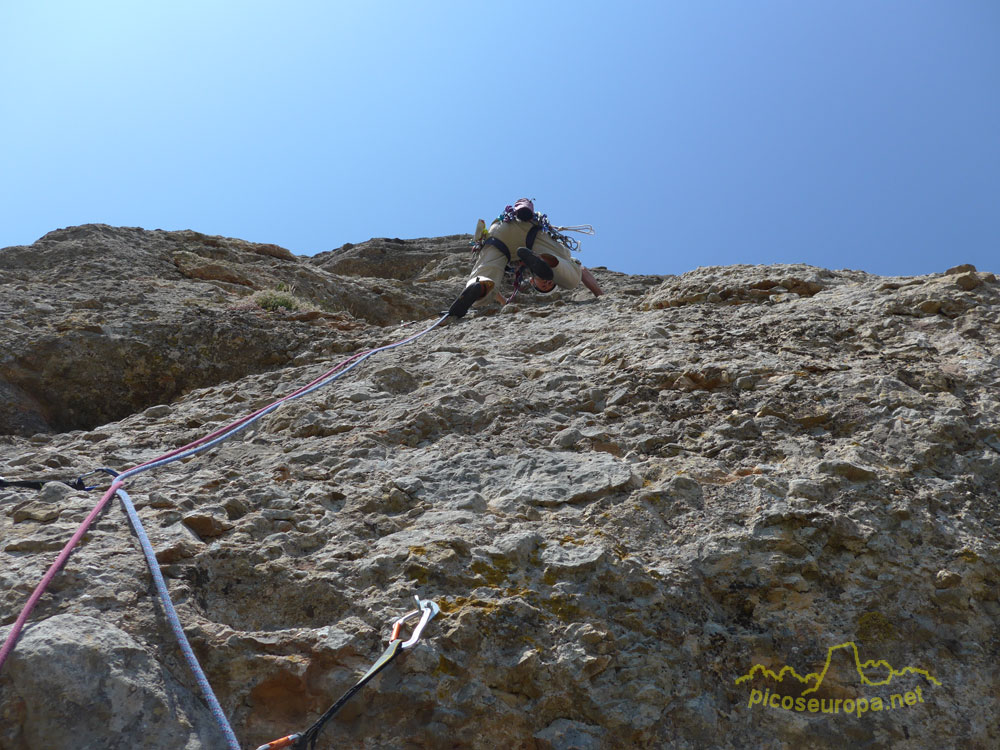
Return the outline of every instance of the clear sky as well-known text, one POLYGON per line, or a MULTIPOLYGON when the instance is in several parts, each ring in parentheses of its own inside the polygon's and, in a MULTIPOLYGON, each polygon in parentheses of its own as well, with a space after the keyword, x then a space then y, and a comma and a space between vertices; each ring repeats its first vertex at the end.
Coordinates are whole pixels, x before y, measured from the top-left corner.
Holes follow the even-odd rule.
POLYGON ((995 0, 662 0, 614 3, 581 0, 528 3, 404 1, 230 0, 27 0, 0 4, 0 247, 30 243, 52 229, 89 222, 205 232, 282 245, 303 255, 374 237, 406 238, 472 232, 477 218, 490 219, 523 194, 557 224, 592 223, 598 235, 584 240, 581 261, 631 273, 678 273, 703 265, 794 262, 899 275, 938 272, 963 261, 1000 273, 1000 3, 995 0))

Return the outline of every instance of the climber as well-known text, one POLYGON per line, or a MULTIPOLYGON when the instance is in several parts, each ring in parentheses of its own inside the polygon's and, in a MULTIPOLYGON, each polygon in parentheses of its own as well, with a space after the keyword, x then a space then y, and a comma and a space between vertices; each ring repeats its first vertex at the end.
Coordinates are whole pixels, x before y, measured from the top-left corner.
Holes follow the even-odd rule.
POLYGON ((487 296, 501 281, 508 263, 522 264, 531 273, 531 284, 539 292, 548 293, 557 286, 569 290, 577 288, 581 282, 596 296, 603 294, 594 277, 570 253, 570 241, 551 226, 546 215, 535 212, 533 202, 526 198, 520 198, 492 223, 481 244, 476 263, 464 290, 447 311, 451 317, 462 318, 475 302, 487 296))

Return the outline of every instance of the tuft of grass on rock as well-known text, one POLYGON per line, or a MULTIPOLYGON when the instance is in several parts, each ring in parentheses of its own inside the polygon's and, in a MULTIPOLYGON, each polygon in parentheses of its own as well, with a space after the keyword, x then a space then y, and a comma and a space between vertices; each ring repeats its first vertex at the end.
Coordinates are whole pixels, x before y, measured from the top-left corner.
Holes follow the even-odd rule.
POLYGON ((310 311, 316 309, 314 305, 294 295, 285 284, 280 284, 275 288, 270 288, 259 290, 235 303, 229 305, 228 309, 235 311, 264 312, 283 312, 310 311))
POLYGON ((285 288, 265 289, 254 293, 250 298, 256 305, 265 310, 274 312, 284 309, 290 311, 295 311, 310 308, 309 304, 294 295, 285 288))

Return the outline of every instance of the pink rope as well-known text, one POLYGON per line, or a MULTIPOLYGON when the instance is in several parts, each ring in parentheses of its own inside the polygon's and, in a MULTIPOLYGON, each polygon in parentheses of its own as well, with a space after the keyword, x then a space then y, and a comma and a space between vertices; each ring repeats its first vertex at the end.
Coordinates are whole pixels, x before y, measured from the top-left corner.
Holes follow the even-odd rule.
POLYGON ((65 546, 36 587, 13 626, 0 650, 0 669, 12 650, 31 612, 52 580, 69 558, 73 550, 105 507, 122 483, 116 480, 102 497, 65 546))
POLYGON ((288 400, 292 398, 328 377, 368 352, 361 352, 342 361, 309 383, 290 394, 267 405, 223 427, 188 444, 150 460, 138 465, 132 469, 137 469, 149 464, 165 460, 212 440, 240 425, 246 423, 277 404, 288 400))
MULTIPOLYGON (((109 502, 123 482, 117 479, 80 525, 36 587, 21 612, 0 649, 0 671, 14 647, 32 611, 54 578, 70 557, 74 549, 109 502)), ((322 375, 288 395, 268 405, 182 447, 169 452, 134 467, 130 472, 149 464, 167 459, 211 440, 254 418, 274 405, 292 398, 318 383, 368 352, 361 352, 340 362, 322 375)))
POLYGON ((406 338, 397 343, 368 350, 347 358, 304 386, 262 408, 184 446, 138 465, 124 473, 113 483, 67 543, 34 590, 7 636, 0 651, 0 670, 14 647, 31 612, 55 576, 65 564, 74 549, 123 483, 127 476, 148 465, 166 460, 214 439, 255 418, 272 407, 294 398, 308 390, 356 360, 374 352, 402 345, 420 337, 443 321, 444 317, 425 331, 406 338))

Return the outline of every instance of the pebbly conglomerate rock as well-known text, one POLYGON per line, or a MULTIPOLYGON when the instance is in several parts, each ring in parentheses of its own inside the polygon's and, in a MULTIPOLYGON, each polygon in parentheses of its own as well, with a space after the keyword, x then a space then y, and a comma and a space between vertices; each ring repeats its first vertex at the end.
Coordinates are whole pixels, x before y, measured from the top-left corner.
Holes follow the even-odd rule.
MULTIPOLYGON (((993 746, 998 745, 1000 393, 1000 286, 992 274, 967 267, 926 277, 891 278, 799 266, 701 268, 678 277, 632 277, 594 268, 608 295, 595 300, 586 291, 520 298, 503 309, 491 304, 408 345, 379 354, 320 391, 284 406, 253 429, 207 454, 142 475, 129 483, 190 639, 245 748, 307 727, 382 652, 391 622, 420 594, 443 607, 422 640, 328 724, 320 746, 384 748, 862 747, 993 746), (837 714, 766 705, 764 693, 839 702, 837 714), (824 675, 812 695, 789 674, 780 682, 759 672, 737 684, 755 666, 824 675), (915 701, 881 711, 869 707, 898 693, 915 701)), ((4 309, 0 476, 70 478, 101 465, 123 470, 215 430, 309 381, 350 353, 403 338, 430 325, 462 285, 468 239, 376 240, 307 259, 271 246, 203 235, 91 226, 58 231, 30 247, 0 250, 0 304, 4 309), (245 304, 251 292, 283 284, 315 306, 317 315, 265 311, 245 304)), ((113 507, 99 520, 53 583, 0 677, 0 747, 222 747, 222 741, 173 642, 121 509, 113 507)), ((40 492, 0 488, 0 632, 5 633, 38 580, 98 497, 52 482, 40 492)))

